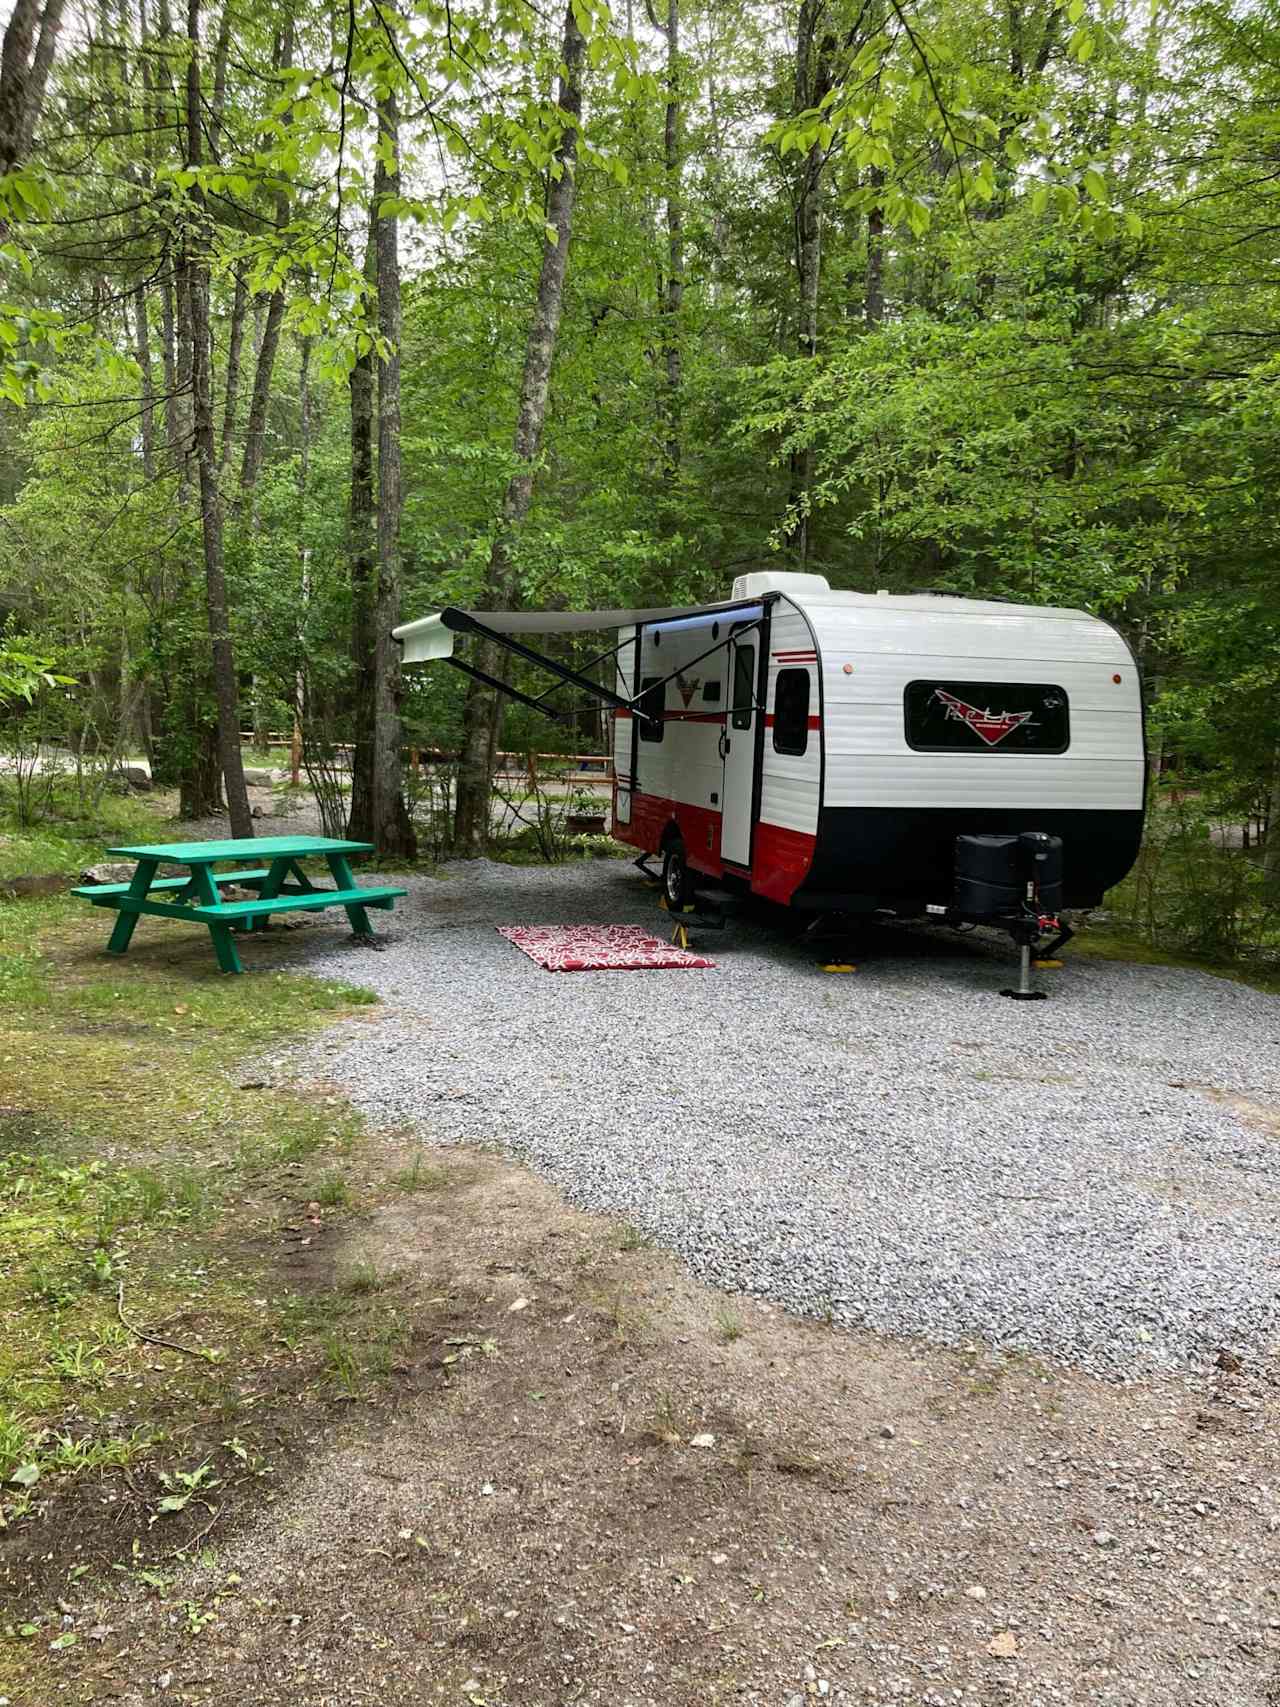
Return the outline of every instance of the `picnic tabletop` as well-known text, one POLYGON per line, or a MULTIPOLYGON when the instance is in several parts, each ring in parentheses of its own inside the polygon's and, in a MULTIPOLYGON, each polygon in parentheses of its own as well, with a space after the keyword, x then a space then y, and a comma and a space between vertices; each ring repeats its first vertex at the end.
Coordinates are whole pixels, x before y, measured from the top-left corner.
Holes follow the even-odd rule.
POLYGON ((372 843, 303 835, 202 841, 187 844, 175 843, 111 847, 106 852, 120 857, 183 864, 208 864, 219 860, 256 859, 287 856, 300 857, 340 853, 362 853, 375 851, 372 843))

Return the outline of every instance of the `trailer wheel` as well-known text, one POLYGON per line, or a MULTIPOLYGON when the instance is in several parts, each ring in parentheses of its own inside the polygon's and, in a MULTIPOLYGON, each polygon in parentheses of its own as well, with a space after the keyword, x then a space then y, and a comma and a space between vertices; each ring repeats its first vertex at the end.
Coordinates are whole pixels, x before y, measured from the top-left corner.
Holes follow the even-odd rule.
POLYGON ((663 892, 669 910, 680 911, 693 900, 693 887, 683 843, 677 839, 669 845, 664 855, 663 872, 663 892))

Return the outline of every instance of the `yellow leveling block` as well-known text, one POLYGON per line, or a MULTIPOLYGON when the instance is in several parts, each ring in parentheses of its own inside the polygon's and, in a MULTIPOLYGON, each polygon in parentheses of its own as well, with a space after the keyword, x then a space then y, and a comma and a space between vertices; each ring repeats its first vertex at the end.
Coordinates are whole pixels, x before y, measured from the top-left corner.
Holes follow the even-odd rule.
POLYGON ((854 963, 834 962, 828 963, 819 963, 819 969, 826 973, 854 973, 858 968, 854 963))

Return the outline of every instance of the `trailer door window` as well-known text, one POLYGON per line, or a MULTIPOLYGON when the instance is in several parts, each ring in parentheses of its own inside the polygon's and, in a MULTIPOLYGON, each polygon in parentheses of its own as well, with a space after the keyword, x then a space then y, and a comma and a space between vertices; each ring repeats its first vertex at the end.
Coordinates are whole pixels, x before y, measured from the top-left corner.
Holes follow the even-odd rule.
POLYGON ((788 668, 777 673, 773 725, 773 746, 775 751, 781 754, 796 756, 803 755, 807 746, 810 694, 810 675, 808 669, 788 668))
POLYGON ((732 728, 736 730, 751 729, 754 710, 755 674, 755 648, 749 645, 733 646, 733 694, 731 720, 732 728))
POLYGON ((643 678, 636 713, 639 724, 640 740, 659 743, 663 740, 665 729, 665 679, 655 674, 643 678))
POLYGON ((921 752, 1020 753, 1063 753, 1069 746, 1069 708, 1067 692, 1058 685, 982 681, 912 681, 905 690, 905 734, 909 747, 921 752))

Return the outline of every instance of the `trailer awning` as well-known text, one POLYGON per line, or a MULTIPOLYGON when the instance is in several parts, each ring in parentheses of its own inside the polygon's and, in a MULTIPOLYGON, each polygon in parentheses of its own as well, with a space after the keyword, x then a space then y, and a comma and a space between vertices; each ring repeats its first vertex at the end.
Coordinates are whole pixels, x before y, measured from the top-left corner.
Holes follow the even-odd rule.
MULTIPOLYGON (((713 625, 717 613, 736 614, 735 632, 758 625, 764 618, 764 607, 758 598, 696 607, 680 606, 574 612, 532 611, 468 611, 452 606, 392 630, 393 637, 402 644, 402 662, 407 665, 443 660, 480 683, 552 718, 567 718, 573 713, 551 707, 546 701, 562 686, 572 686, 610 710, 643 714, 642 696, 626 695, 593 679, 584 672, 615 659, 632 640, 614 643, 579 669, 535 651, 524 638, 627 628, 654 623, 698 622, 713 625), (552 686, 536 697, 455 654, 455 639, 469 635, 489 642, 554 677, 552 686)), ((730 637, 718 638, 694 663, 730 644, 730 637)), ((674 677, 674 672, 657 684, 650 682, 650 691, 674 677)))
POLYGON ((456 634, 520 635, 559 635, 606 630, 735 610, 752 601, 739 600, 695 607, 683 606, 583 611, 502 611, 466 610, 451 606, 393 629, 393 637, 403 645, 402 662, 407 665, 449 658, 453 653, 456 634))

